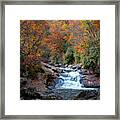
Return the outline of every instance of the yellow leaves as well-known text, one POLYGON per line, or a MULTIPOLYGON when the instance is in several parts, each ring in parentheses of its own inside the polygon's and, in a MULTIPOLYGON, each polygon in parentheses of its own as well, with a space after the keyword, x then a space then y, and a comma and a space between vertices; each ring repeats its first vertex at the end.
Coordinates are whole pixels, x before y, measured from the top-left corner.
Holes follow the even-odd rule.
POLYGON ((83 29, 89 27, 87 25, 87 21, 91 21, 89 20, 80 20, 80 27, 83 29))
MULTIPOLYGON (((78 53, 81 53, 86 50, 89 46, 89 41, 92 37, 93 40, 92 36, 95 38, 97 36, 97 32, 99 32, 100 26, 100 21, 98 20, 49 20, 38 21, 30 20, 24 20, 19 22, 21 22, 21 37, 22 51, 24 48, 25 53, 34 52, 36 56, 40 56, 44 53, 42 53, 43 50, 47 50, 51 52, 59 54, 61 51, 65 51, 66 50, 68 46, 73 46, 78 53)), ((99 36, 98 37, 99 39, 99 36)))
POLYGON ((36 52, 36 56, 39 57, 43 55, 43 51, 40 49, 39 48, 36 52))
POLYGON ((69 36, 68 41, 71 41, 74 37, 73 33, 72 32, 69 36))
POLYGON ((37 51, 36 56, 40 57, 42 55, 40 54, 42 53, 38 52, 37 51))
POLYGON ((83 28, 84 28, 85 24, 83 20, 80 20, 80 27, 83 28))
POLYGON ((84 29, 84 33, 88 33, 90 32, 86 29, 84 29))
POLYGON ((36 37, 34 36, 32 36, 31 40, 34 41, 36 40, 36 37))
POLYGON ((67 40, 68 38, 68 36, 64 36, 63 39, 67 40))
POLYGON ((86 49, 88 46, 88 41, 87 40, 83 40, 81 43, 81 47, 84 49, 86 49))
POLYGON ((37 27, 36 24, 32 23, 31 26, 34 31, 37 27))
POLYGON ((68 25, 67 24, 63 24, 62 26, 62 30, 63 30, 67 29, 68 25))
POLYGON ((32 48, 32 44, 29 44, 29 48, 31 49, 32 48))

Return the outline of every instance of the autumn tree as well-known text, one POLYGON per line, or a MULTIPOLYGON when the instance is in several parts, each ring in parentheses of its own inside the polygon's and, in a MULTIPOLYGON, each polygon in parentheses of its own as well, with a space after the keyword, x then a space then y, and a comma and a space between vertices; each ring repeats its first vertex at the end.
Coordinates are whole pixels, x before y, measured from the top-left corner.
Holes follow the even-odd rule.
POLYGON ((66 34, 66 31, 65 33, 63 26, 64 28, 65 22, 66 21, 59 21, 55 20, 57 21, 48 21, 49 27, 49 35, 45 37, 43 43, 49 48, 51 56, 51 61, 52 59, 53 63, 63 63, 64 61, 64 55, 66 51, 67 48, 66 43, 67 42, 65 38, 66 34))
POLYGON ((41 70, 41 61, 46 62, 51 61, 52 63, 73 64, 78 64, 82 63, 85 69, 86 68, 91 68, 95 71, 99 72, 100 62, 100 21, 98 20, 21 20, 20 23, 20 49, 21 65, 21 69, 25 71, 32 70, 31 72, 33 73, 41 70))
MULTIPOLYGON (((23 71, 23 73, 27 72, 31 72, 27 74, 31 74, 32 72, 33 76, 35 72, 36 74, 36 72, 41 70, 40 60, 39 60, 42 55, 42 49, 44 49, 42 45, 41 47, 41 42, 44 37, 45 37, 47 33, 46 34, 46 29, 48 29, 47 22, 45 21, 41 21, 25 20, 21 20, 20 23, 20 53, 21 67, 21 71, 23 71)), ((21 73, 22 75, 22 72, 21 73)))

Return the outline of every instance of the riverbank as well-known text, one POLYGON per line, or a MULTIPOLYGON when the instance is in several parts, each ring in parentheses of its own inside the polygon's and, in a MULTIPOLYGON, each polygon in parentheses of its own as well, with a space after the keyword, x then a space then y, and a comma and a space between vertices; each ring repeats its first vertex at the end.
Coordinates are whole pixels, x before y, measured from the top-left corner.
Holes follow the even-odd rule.
POLYGON ((30 100, 35 99, 46 100, 99 100, 100 98, 100 80, 98 76, 96 74, 92 73, 91 73, 87 70, 83 69, 79 66, 78 65, 64 66, 54 66, 44 63, 42 63, 42 69, 45 71, 42 73, 37 73, 37 75, 36 79, 32 79, 27 77, 21 77, 20 84, 20 96, 21 100, 30 100))
POLYGON ((27 90, 23 89, 25 90, 22 90, 21 100, 36 100, 40 99, 41 100, 99 100, 100 98, 100 91, 99 89, 93 90, 83 90, 67 89, 61 89, 49 90, 42 92, 36 92, 33 90, 32 92, 32 89, 27 90))
POLYGON ((33 80, 22 78, 21 82, 20 93, 20 99, 23 100, 99 100, 100 98, 100 88, 97 88, 93 89, 95 88, 90 89, 85 88, 80 90, 81 89, 55 89, 55 83, 50 85, 51 86, 46 86, 44 82, 40 80, 33 80))

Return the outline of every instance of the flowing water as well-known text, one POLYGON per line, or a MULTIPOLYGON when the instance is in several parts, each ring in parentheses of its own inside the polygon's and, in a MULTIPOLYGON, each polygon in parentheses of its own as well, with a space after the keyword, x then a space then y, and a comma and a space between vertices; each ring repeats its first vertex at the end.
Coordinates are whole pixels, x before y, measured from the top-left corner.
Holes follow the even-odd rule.
POLYGON ((80 74, 80 70, 76 69, 71 69, 73 68, 65 67, 67 68, 62 68, 61 67, 62 71, 59 75, 58 82, 55 87, 57 89, 72 89, 87 90, 93 90, 96 88, 85 88, 83 84, 82 83, 82 76, 84 75, 80 74))

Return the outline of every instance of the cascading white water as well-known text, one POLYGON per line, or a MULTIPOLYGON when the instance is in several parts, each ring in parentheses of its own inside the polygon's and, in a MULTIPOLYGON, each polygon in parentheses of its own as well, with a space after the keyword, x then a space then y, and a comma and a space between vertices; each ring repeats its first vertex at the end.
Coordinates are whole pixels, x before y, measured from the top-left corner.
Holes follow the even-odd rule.
POLYGON ((78 72, 70 72, 68 73, 68 77, 66 77, 64 81, 63 80, 63 84, 59 87, 61 88, 70 89, 80 89, 81 87, 80 80, 80 76, 78 72))
POLYGON ((81 73, 80 75, 79 71, 76 71, 72 69, 68 68, 64 68, 63 70, 64 72, 60 74, 59 79, 58 77, 59 82, 57 83, 55 87, 57 88, 55 89, 80 89, 84 90, 82 89, 89 90, 89 89, 92 90, 95 88, 84 88, 82 84, 80 83, 81 77, 81 73))

